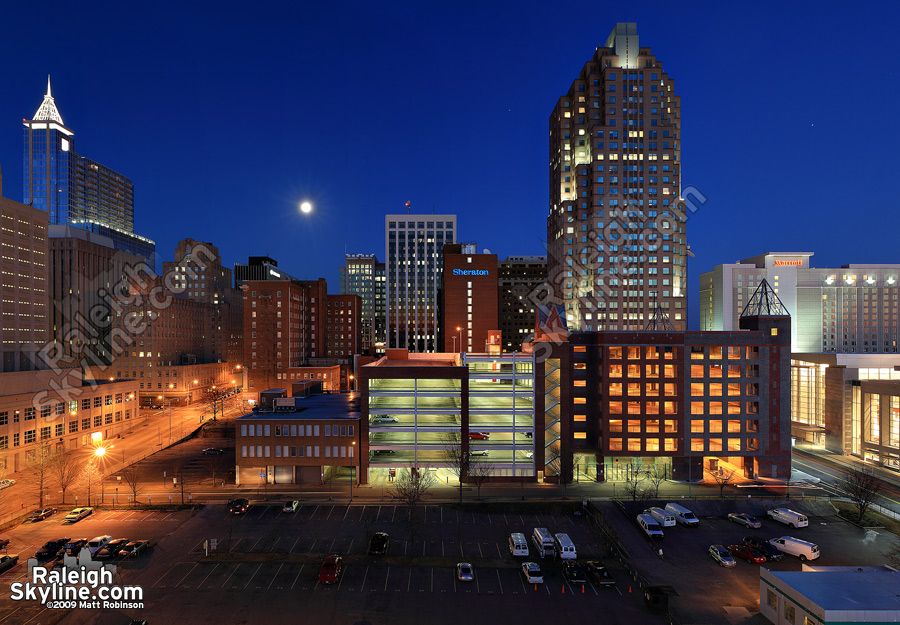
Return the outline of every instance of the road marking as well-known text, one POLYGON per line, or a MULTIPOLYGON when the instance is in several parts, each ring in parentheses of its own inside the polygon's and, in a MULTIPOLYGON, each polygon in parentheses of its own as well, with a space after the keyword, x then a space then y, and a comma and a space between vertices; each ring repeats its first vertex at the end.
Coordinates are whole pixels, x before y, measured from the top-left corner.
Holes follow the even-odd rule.
POLYGON ((433 592, 434 576, 434 569, 435 568, 431 567, 431 592, 433 592))
POLYGON ((0 619, 0 622, 7 620, 10 617, 17 612, 23 608, 19 607, 8 615, 2 619, 0 619))
POLYGON ((171 566, 152 586, 152 587, 156 587, 163 578, 177 566, 177 562, 176 564, 171 566))
POLYGON ((260 563, 258 567, 251 576, 251 578, 249 578, 247 583, 244 588, 245 589, 247 588, 252 580, 260 569, 262 565, 262 563, 260 563))
POLYGON ((494 543, 498 553, 498 557, 503 557, 499 547, 499 545, 498 543, 494 543))
POLYGON ((619 590, 617 586, 613 586, 620 595, 621 596, 623 596, 623 593, 619 590))
POLYGON ((198 562, 194 564, 194 566, 188 572, 176 585, 176 586, 180 586, 183 581, 188 577, 199 564, 199 562, 198 562))
POLYGON ((407 592, 411 591, 410 590, 411 584, 411 575, 412 569, 410 566, 409 571, 408 579, 407 592))
POLYGON ((366 570, 364 574, 364 578, 361 585, 360 592, 363 592, 364 587, 367 576, 369 566, 367 564, 366 569, 366 570))
POLYGON ((393 523, 394 519, 394 514, 395 516, 397 506, 393 506, 392 511, 391 519, 391 523, 393 523))
POLYGON ((329 509, 328 515, 326 516, 326 520, 329 519, 331 514, 334 510, 334 506, 331 506, 329 509))
POLYGON ((198 590, 205 582, 214 571, 218 568, 219 564, 217 563, 204 578, 198 586, 198 590))
POLYGON ((476 584, 476 588, 477 594, 481 594, 480 591, 480 585, 478 580, 479 576, 477 575, 473 575, 473 576, 475 579, 476 584))
POLYGON ((299 535, 296 540, 295 538, 295 543, 292 545, 289 551, 289 553, 292 553, 294 548, 299 540, 299 535))
POLYGON ((242 565, 238 564, 228 577, 223 583, 221 587, 224 588, 227 583, 234 574, 234 572, 242 565))
POLYGON ((500 593, 501 595, 505 593, 503 593, 502 582, 500 578, 499 571, 499 569, 495 569, 496 575, 497 573, 499 588, 500 586, 500 593))
POLYGON ((387 589, 388 582, 390 571, 390 566, 388 566, 387 572, 385 580, 384 592, 385 591, 386 593, 387 589))
POLYGON ((311 515, 309 520, 312 520, 319 508, 319 504, 318 506, 317 504, 311 515))
POLYGON ((160 520, 165 520, 167 519, 175 513, 173 512, 168 514, 160 520))
POLYGON ((339 591, 346 574, 346 567, 343 567, 341 571, 339 577, 337 588, 339 591))
POLYGON ((424 540, 423 541, 423 551, 422 555, 423 557, 425 556, 426 544, 424 540))
POLYGON ((589 586, 591 587, 595 594, 595 595, 599 595, 599 594, 596 588, 589 582, 589 586))
POLYGON ((347 554, 349 555, 351 551, 353 542, 354 542, 354 539, 351 539, 351 542, 348 548, 347 554))
POLYGON ((492 525, 492 514, 488 514, 489 524, 492 525))
POLYGON ((480 541, 478 544, 479 551, 481 558, 485 558, 484 557, 481 546, 480 541))
POLYGON ((319 538, 315 538, 308 553, 312 553, 313 551, 313 549, 318 539, 319 538))
POLYGON ((343 516, 342 521, 345 521, 346 519, 347 514, 349 513, 350 507, 349 505, 348 505, 343 516))
POLYGON ((333 551, 333 547, 336 540, 336 539, 337 538, 333 539, 331 544, 328 550, 328 553, 332 553, 333 551))
POLYGON ((301 565, 300 569, 299 569, 294 581, 291 586, 291 591, 296 583, 296 582, 305 565, 301 565))
POLYGON ((250 553, 251 551, 252 553, 256 546, 262 539, 262 537, 260 537, 253 545, 250 549, 250 553))

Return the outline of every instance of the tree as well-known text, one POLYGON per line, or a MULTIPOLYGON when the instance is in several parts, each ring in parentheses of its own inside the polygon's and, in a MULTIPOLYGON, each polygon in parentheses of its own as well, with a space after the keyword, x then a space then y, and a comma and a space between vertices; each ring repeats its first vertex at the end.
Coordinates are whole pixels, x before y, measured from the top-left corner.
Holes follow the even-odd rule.
POLYGON ((847 496, 856 507, 858 512, 858 522, 862 522, 863 517, 868 508, 876 501, 883 489, 883 485, 873 468, 867 465, 863 465, 859 468, 852 468, 847 470, 840 486, 847 496))
POLYGON ((216 455, 214 456, 204 456, 202 463, 204 467, 211 476, 212 482, 214 487, 218 477, 227 471, 228 461, 224 455, 216 455))
POLYGON ((69 449, 64 449, 56 451, 52 454, 49 460, 49 470, 52 477, 59 486, 62 494, 62 504, 64 505, 67 490, 74 484, 80 473, 81 467, 77 457, 73 451, 69 449))
POLYGON ((469 464, 468 476, 469 480, 474 483, 477 489, 477 496, 480 500, 480 490, 485 481, 490 477, 494 469, 492 464, 480 461, 476 462, 474 461, 469 464))
POLYGON ((458 477, 459 483, 459 503, 462 504, 463 498, 463 480, 467 475, 469 468, 470 459, 469 452, 463 443, 461 434, 457 432, 449 432, 443 438, 442 445, 441 456, 448 466, 448 470, 458 477))
POLYGON ((91 457, 82 469, 79 475, 78 481, 81 486, 87 490, 87 505, 91 505, 91 501, 92 489, 96 487, 101 478, 101 471, 94 456, 91 457))
POLYGON ((550 451, 552 460, 547 464, 556 472, 559 482, 564 488, 564 497, 567 496, 567 484, 572 481, 574 474, 574 467, 571 455, 563 455, 561 451, 561 445, 557 442, 550 447, 550 451))
POLYGON ((730 483, 735 473, 734 469, 727 471, 720 467, 718 471, 715 472, 711 471, 709 473, 719 487, 720 491, 720 498, 724 498, 724 489, 726 485, 730 483))
POLYGON ((142 476, 140 471, 134 466, 129 466, 120 472, 123 481, 131 492, 133 504, 136 504, 139 491, 142 485, 142 476))
POLYGON ((887 563, 894 568, 900 569, 900 542, 894 542, 882 555, 887 559, 887 563))
POLYGON ((184 472, 188 461, 181 454, 179 457, 175 459, 173 474, 178 480, 178 486, 180 487, 181 503, 183 506, 185 502, 184 498, 185 492, 185 481, 184 472))
POLYGON ((406 508, 406 514, 411 540, 414 534, 415 512, 427 493, 434 484, 435 480, 433 473, 427 469, 423 470, 414 468, 407 471, 403 471, 394 483, 393 494, 406 508))
POLYGON ((26 477, 25 481, 35 488, 38 498, 38 507, 43 509, 44 505, 45 496, 49 488, 51 479, 53 477, 52 468, 52 460, 54 453, 48 444, 41 444, 39 447, 26 451, 26 477))
POLYGON ((636 466, 632 465, 632 471, 630 471, 625 482, 624 489, 626 494, 631 501, 631 514, 636 515, 646 502, 650 500, 652 496, 652 488, 648 481, 648 475, 646 472, 638 471, 636 466))
POLYGON ((659 499, 659 489, 663 482, 668 479, 668 470, 666 466, 667 465, 657 464, 650 471, 647 475, 647 478, 649 485, 653 490, 653 497, 659 499))

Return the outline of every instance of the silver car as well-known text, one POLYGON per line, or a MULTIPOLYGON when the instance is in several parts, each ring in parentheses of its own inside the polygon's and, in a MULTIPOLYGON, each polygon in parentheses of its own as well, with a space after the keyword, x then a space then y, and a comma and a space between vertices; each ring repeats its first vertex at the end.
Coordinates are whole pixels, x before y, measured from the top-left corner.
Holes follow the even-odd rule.
POLYGON ((710 557, 724 567, 734 567, 737 563, 729 551, 722 545, 711 545, 708 550, 708 553, 710 557))

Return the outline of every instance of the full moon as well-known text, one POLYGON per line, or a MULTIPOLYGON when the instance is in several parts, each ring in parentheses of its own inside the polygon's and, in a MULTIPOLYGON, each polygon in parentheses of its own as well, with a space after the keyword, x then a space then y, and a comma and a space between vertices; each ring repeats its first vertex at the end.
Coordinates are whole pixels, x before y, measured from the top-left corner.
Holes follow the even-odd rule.
POLYGON ((303 202, 300 206, 301 211, 304 213, 310 213, 312 209, 312 206, 310 202, 303 202))

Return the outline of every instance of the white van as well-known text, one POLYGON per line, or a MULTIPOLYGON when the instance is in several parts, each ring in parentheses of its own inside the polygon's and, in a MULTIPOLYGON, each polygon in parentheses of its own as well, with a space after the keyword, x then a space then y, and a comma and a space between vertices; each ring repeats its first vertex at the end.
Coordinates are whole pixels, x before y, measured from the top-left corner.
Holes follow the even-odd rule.
POLYGON ((553 556, 554 552, 554 542, 551 533, 545 528, 538 527, 533 529, 532 540, 537 552, 540 557, 553 556))
POLYGON ((663 532, 656 520, 651 516, 647 514, 639 514, 636 518, 637 523, 648 537, 654 540, 662 540, 664 536, 663 532))
POLYGON ((808 518, 804 515, 795 511, 785 508, 778 508, 767 511, 768 516, 772 519, 790 526, 793 528, 806 527, 808 526, 808 518))
POLYGON ((665 511, 671 514, 675 518, 676 522, 689 527, 695 527, 699 525, 699 521, 693 513, 689 510, 680 505, 674 503, 670 503, 665 506, 665 511))
POLYGON ((576 560, 577 558, 576 548, 568 535, 564 533, 557 533, 554 537, 554 546, 556 554, 561 560, 576 560))
POLYGON ((801 561, 817 559, 820 554, 818 546, 813 543, 788 536, 784 536, 779 538, 774 538, 768 541, 772 546, 785 553, 797 556, 801 561))
POLYGON ((529 549, 525 537, 523 533, 511 533, 509 537, 509 551, 512 556, 523 556, 527 557, 529 554, 529 549))
POLYGON ((675 517, 661 508, 657 507, 651 507, 643 512, 651 516, 663 527, 671 527, 676 525, 675 517))

